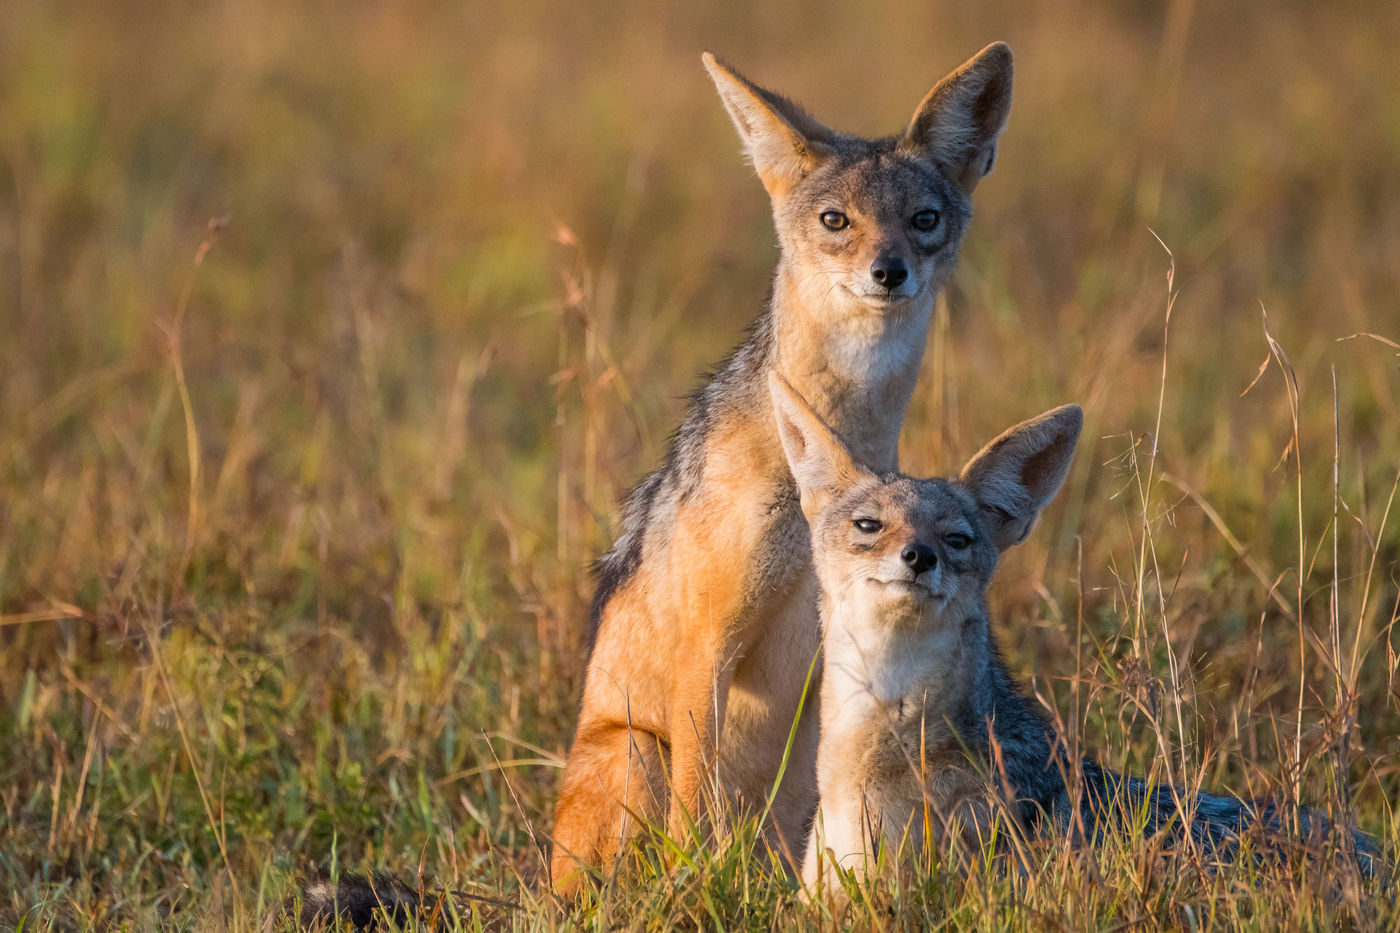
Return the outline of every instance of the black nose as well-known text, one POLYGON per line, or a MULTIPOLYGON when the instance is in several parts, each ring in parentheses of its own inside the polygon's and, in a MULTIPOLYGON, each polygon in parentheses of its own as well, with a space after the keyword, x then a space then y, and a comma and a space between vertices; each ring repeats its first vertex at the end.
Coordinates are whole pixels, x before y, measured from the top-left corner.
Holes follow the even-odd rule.
POLYGON ((901 558, 905 564, 911 568, 916 576, 935 567, 937 562, 937 558, 933 550, 923 543, 917 542, 905 547, 901 553, 901 558))
POLYGON ((909 270, 903 259, 893 256, 880 256, 873 264, 871 268, 871 274, 876 283, 892 290, 898 287, 908 278, 909 270))

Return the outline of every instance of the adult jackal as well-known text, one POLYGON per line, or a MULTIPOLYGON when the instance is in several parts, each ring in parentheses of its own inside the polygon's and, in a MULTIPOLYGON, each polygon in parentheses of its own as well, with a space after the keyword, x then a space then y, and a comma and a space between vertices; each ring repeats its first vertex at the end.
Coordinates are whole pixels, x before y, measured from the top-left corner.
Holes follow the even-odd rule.
MULTIPOLYGON (((992 165, 1011 99, 1012 59, 1007 45, 994 43, 936 85, 898 135, 871 140, 834 132, 782 97, 752 83, 707 54, 703 60, 770 197, 781 249, 771 297, 744 342, 693 397, 664 464, 640 482, 627 497, 614 548, 600 560, 593 614, 596 634, 587 670, 581 714, 556 810, 552 879, 562 893, 577 889, 583 867, 608 865, 645 821, 682 836, 704 820, 714 800, 741 811, 762 807, 774 783, 818 642, 817 589, 798 497, 778 440, 768 389, 768 374, 779 372, 847 442, 861 461, 883 470, 895 469, 899 431, 920 365, 935 297, 950 277, 971 214, 970 194, 992 165)), ((815 802, 816 716, 810 707, 798 725, 784 779, 773 800, 767 840, 798 858, 815 802)))

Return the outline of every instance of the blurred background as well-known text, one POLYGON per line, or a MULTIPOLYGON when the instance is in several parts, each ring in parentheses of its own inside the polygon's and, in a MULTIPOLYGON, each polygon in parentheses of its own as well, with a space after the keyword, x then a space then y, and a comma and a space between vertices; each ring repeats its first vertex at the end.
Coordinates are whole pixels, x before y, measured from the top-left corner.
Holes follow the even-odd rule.
POLYGON ((976 191, 974 225, 938 317, 903 442, 906 470, 947 473, 1005 426, 1066 400, 1084 403, 1088 421, 1072 481, 1037 533, 1005 562, 995 601, 1011 663, 1115 764, 1142 767, 1165 729, 1171 754, 1217 783, 1305 788, 1316 798, 1350 781, 1364 825, 1385 830, 1397 792, 1396 637, 1400 423, 1400 6, 1393 3, 661 3, 61 3, 9 0, 0 9, 0 796, 0 913, 80 926, 161 912, 236 910, 280 894, 298 860, 341 859, 514 883, 539 864, 524 823, 543 833, 581 682, 589 562, 607 547, 616 498, 659 460, 688 393, 758 313, 777 252, 766 201, 698 59, 707 48, 838 128, 873 136, 898 131, 933 82, 993 39, 1016 53, 1015 101, 995 172, 976 191))

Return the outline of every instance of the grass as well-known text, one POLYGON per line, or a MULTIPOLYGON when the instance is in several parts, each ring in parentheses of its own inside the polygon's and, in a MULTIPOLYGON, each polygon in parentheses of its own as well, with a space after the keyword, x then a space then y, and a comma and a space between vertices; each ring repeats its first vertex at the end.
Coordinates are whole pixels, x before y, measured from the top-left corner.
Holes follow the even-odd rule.
POLYGON ((704 9, 628 1, 606 11, 528 0, 502 11, 465 7, 232 3, 137 7, 16 0, 0 9, 0 892, 0 921, 27 930, 260 928, 310 864, 376 869, 521 905, 463 922, 528 927, 947 928, 1395 927, 1395 904, 1327 866, 1201 874, 1130 833, 1090 857, 1034 842, 1020 871, 929 872, 877 884, 839 916, 808 907, 740 844, 654 860, 565 917, 535 887, 580 686, 588 562, 607 546, 611 504, 660 454, 685 394, 756 313, 775 255, 766 204, 697 60, 710 47, 842 128, 877 134, 898 127, 933 80, 994 37, 1017 50, 1016 103, 997 169, 977 193, 977 219, 936 326, 904 437, 907 469, 949 472, 1003 426, 1068 399, 1083 402, 1088 420, 1072 480, 1036 533, 1002 567, 993 605, 1011 664, 1107 765, 1245 793, 1300 796, 1396 843, 1400 428, 1400 98, 1391 93, 1396 6, 1016 5, 704 9))

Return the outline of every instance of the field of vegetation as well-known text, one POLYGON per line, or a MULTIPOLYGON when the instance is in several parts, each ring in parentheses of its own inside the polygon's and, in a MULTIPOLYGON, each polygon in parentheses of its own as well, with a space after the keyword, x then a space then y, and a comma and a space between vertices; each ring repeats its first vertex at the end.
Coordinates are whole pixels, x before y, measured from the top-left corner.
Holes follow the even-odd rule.
POLYGON ((578 707, 591 561, 607 547, 616 498, 659 459, 686 395, 758 312, 777 251, 766 201, 698 59, 709 48, 840 128, 875 135, 899 129, 932 81, 993 39, 1016 52, 1015 106, 952 287, 941 304, 902 443, 910 473, 950 472, 1000 428, 1066 400, 1084 404, 1087 426, 1070 482, 1033 536, 1002 565, 993 608, 1010 663, 1077 740, 1111 766, 1185 784, 1307 801, 1388 841, 1400 842, 1400 496, 1400 5, 1158 2, 803 4, 558 3, 98 3, 9 0, 0 7, 0 925, 28 930, 284 929, 280 906, 310 869, 391 871, 427 889, 465 892, 449 924, 530 928, 1193 929, 1213 926, 1396 929, 1395 892, 1330 858, 1210 870, 1129 833, 1087 853, 1041 839, 1006 863, 875 884, 843 912, 814 907, 742 845, 672 852, 566 910, 540 890, 555 789, 578 707))

